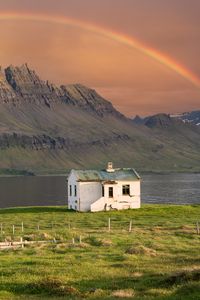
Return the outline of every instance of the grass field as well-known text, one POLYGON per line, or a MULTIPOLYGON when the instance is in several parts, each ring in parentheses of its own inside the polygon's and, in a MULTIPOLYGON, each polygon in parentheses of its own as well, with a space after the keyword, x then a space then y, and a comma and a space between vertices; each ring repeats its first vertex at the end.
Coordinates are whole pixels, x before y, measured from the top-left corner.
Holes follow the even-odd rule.
POLYGON ((0 299, 61 299, 111 299, 144 299, 171 300, 200 299, 200 237, 196 230, 196 222, 200 220, 200 206, 145 205, 139 210, 130 210, 118 212, 86 213, 78 213, 69 211, 64 207, 24 208, 0 210, 0 224, 2 224, 1 241, 20 240, 20 236, 25 240, 42 240, 51 241, 56 238, 57 243, 53 242, 42 244, 27 245, 23 248, 4 250, 0 251, 0 299), (111 231, 108 230, 108 221, 109 217, 111 221, 111 231), (132 229, 129 233, 129 227, 132 219, 132 229), (22 221, 24 230, 22 233, 22 221), (13 224, 15 231, 13 236, 13 224))

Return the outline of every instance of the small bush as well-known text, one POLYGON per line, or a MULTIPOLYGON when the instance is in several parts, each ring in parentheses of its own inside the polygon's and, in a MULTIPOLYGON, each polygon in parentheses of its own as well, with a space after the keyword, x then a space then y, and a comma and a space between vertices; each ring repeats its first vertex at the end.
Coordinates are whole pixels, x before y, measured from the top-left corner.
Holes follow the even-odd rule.
POLYGON ((142 245, 138 245, 140 246, 133 246, 127 249, 125 252, 127 254, 143 255, 156 256, 156 251, 154 249, 148 248, 142 245))
POLYGON ((60 280, 56 278, 48 277, 40 281, 33 283, 29 284, 28 287, 30 293, 35 294, 45 293, 45 294, 61 296, 76 296, 79 294, 78 290, 71 286, 69 286, 64 283, 60 280))
POLYGON ((163 283, 165 283, 169 285, 174 285, 186 283, 190 281, 199 281, 200 279, 200 269, 197 269, 193 270, 187 270, 177 273, 175 273, 165 279, 163 283))
POLYGON ((34 234, 30 234, 28 235, 24 235, 23 240, 30 241, 35 241, 36 240, 36 236, 34 234))
POLYGON ((103 243, 102 240, 99 239, 94 236, 91 236, 87 238, 86 237, 85 242, 88 243, 93 246, 102 246, 103 243))
POLYGON ((39 239, 44 240, 51 240, 52 238, 53 237, 49 234, 45 232, 44 232, 39 235, 39 239))

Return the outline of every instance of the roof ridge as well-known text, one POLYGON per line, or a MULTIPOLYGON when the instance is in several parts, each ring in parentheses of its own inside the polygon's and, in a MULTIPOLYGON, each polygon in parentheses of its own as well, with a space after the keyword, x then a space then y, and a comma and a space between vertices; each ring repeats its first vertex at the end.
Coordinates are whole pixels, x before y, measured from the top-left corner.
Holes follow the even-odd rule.
POLYGON ((73 170, 77 177, 80 181, 96 181, 115 180, 129 180, 127 181, 134 180, 139 180, 140 178, 139 174, 132 168, 118 168, 114 170, 116 171, 111 172, 107 172, 104 168, 104 170, 79 170, 73 170))

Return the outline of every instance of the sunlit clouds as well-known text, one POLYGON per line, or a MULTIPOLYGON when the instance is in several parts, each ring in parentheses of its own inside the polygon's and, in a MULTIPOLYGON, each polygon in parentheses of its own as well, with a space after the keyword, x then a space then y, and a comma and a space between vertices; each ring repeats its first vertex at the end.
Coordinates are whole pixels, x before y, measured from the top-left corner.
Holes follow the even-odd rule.
MULTIPOLYGON (((156 27, 151 23, 148 28, 138 17, 134 19, 137 10, 141 12, 143 5, 147 22, 156 12, 149 10, 149 16, 145 8, 145 1, 135 1, 135 9, 133 10, 132 2, 127 0, 127 7, 122 10, 122 16, 118 18, 118 25, 114 14, 119 14, 118 9, 123 1, 117 1, 117 7, 110 12, 111 16, 108 20, 108 13, 103 12, 104 1, 96 6, 101 7, 95 20, 88 10, 84 14, 85 9, 81 10, 81 1, 76 0, 77 9, 76 13, 72 1, 63 1, 57 6, 55 2, 42 1, 41 7, 38 1, 30 1, 31 8, 26 5, 27 14, 40 15, 44 14, 45 3, 49 3, 45 16, 55 17, 59 12, 63 19, 70 18, 78 20, 82 23, 92 24, 98 28, 102 28, 112 32, 122 34, 126 37, 138 40, 157 55, 169 58, 169 63, 157 60, 143 51, 137 49, 114 37, 92 30, 71 24, 66 24, 42 21, 42 19, 0 19, 0 35, 1 39, 0 56, 0 64, 5 66, 12 64, 19 65, 26 62, 40 74, 43 79, 49 79, 57 84, 82 83, 96 89, 106 98, 112 101, 114 105, 124 113, 130 116, 137 114, 145 115, 160 112, 177 112, 199 108, 200 90, 198 86, 200 71, 199 61, 197 59, 199 46, 197 38, 199 29, 195 27, 197 21, 194 16, 191 22, 193 10, 188 12, 184 10, 178 16, 178 0, 174 4, 169 0, 168 15, 173 10, 171 21, 167 27, 166 21, 161 18, 160 14, 161 4, 158 8, 156 23, 156 27), (177 27, 178 20, 183 21, 185 17, 185 23, 181 23, 183 27, 177 27), (141 23, 141 27, 137 31, 135 25, 141 23), (127 23, 124 23, 126 11, 127 11, 127 23), (175 67, 170 67, 174 63, 175 67), (180 66, 180 71, 176 69, 180 66)), ((5 11, 11 10, 12 4, 15 8, 13 13, 20 14, 24 9, 19 5, 16 9, 16 1, 8 1, 8 6, 2 6, 5 11)), ((86 1, 86 7, 91 3, 94 12, 95 1, 86 1)), ((151 0, 153 5, 152 9, 157 0, 151 0)), ((3 2, 0 0, 0 9, 3 2)), ((109 1, 110 6, 113 1, 109 1)))

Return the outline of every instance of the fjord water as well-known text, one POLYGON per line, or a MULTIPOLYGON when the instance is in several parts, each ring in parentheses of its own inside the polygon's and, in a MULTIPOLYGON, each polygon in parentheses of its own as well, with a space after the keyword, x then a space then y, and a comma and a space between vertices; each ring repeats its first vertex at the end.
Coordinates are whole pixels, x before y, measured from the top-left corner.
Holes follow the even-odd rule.
MULTIPOLYGON (((0 177, 0 207, 3 208, 10 207, 27 206, 66 205, 67 201, 67 185, 65 176, 36 176, 31 177, 0 177)), ((162 204, 166 203, 181 204, 200 204, 200 174, 170 174, 166 175, 151 174, 142 176, 142 203, 157 203, 162 204)))

